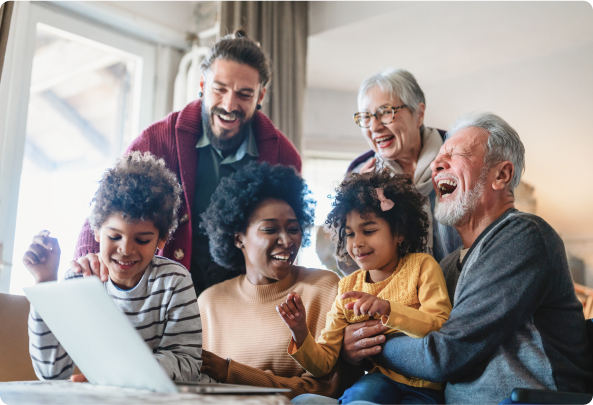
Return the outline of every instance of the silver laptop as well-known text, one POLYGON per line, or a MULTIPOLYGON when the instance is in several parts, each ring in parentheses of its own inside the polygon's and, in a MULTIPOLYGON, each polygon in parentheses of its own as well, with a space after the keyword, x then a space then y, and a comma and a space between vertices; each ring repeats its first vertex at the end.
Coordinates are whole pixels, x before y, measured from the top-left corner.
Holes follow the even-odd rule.
POLYGON ((163 370, 142 338, 109 296, 100 280, 96 277, 87 277, 62 282, 50 282, 42 283, 24 289, 26 296, 86 378, 93 384, 142 389, 165 393, 182 392, 217 394, 263 394, 289 392, 289 389, 282 389, 211 383, 174 383, 163 370))

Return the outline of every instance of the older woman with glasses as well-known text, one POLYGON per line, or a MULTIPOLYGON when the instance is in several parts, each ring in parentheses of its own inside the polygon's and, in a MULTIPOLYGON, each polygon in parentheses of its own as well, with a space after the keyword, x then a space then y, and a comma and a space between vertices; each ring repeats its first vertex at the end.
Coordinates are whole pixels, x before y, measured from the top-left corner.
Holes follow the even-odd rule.
POLYGON ((363 135, 372 149, 359 157, 351 163, 348 171, 363 172, 387 168, 394 173, 405 173, 411 176, 418 191, 427 198, 425 207, 431 223, 427 244, 427 252, 439 261, 461 245, 461 241, 454 228, 438 224, 432 217, 435 201, 435 193, 432 183, 430 164, 434 159, 443 143, 445 131, 427 127, 423 123, 426 101, 422 90, 411 73, 402 69, 393 69, 381 72, 364 80, 360 87, 358 98, 359 112, 354 114, 354 121, 362 130, 363 135))
MULTIPOLYGON (((348 172, 365 172, 387 168, 394 173, 405 173, 411 176, 418 191, 425 197, 425 210, 428 214, 430 223, 426 251, 439 261, 462 245, 459 235, 453 227, 443 225, 434 220, 433 214, 435 208, 436 194, 433 188, 430 165, 438 153, 444 141, 445 131, 427 127, 423 123, 426 103, 424 94, 411 72, 400 69, 382 71, 364 80, 360 87, 358 98, 359 112, 354 114, 355 123, 359 126, 371 149, 354 160, 349 167, 348 172)), ((359 364, 366 358, 379 353, 386 338, 380 333, 386 330, 378 320, 348 326, 345 331, 341 355, 348 363, 359 364)), ((458 274, 445 274, 448 289, 451 294, 457 282, 458 274)), ((354 270, 339 263, 340 271, 348 274, 354 270)), ((456 184, 441 185, 454 191, 456 184)))

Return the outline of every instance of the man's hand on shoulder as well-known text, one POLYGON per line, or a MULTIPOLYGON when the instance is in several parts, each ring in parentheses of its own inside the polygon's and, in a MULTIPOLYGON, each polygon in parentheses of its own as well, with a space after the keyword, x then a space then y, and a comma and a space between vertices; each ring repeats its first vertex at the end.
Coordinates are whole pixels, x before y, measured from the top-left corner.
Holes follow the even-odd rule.
POLYGON ((355 365, 360 365, 365 358, 375 355, 381 352, 381 344, 385 342, 385 337, 382 333, 390 329, 382 324, 380 320, 374 320, 348 325, 345 329, 343 343, 341 353, 342 358, 349 363, 355 365))
POLYGON ((100 278, 105 283, 108 279, 108 269, 97 254, 93 253, 89 253, 85 256, 81 257, 76 261, 72 260, 70 263, 70 269, 76 273, 80 273, 85 277, 94 275, 100 278))

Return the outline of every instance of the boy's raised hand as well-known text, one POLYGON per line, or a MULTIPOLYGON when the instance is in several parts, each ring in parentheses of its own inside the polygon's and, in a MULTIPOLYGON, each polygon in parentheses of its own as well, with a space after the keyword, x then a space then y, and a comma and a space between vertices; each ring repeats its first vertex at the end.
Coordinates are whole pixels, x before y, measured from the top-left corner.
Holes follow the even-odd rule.
POLYGON ((376 314, 384 316, 390 316, 391 309, 389 301, 367 293, 356 291, 350 291, 341 295, 339 299, 344 300, 350 298, 356 299, 357 301, 345 304, 345 309, 353 309, 355 316, 364 315, 368 315, 372 317, 376 314))
POLYGON ((23 256, 22 262, 35 278, 36 283, 51 281, 56 281, 61 251, 57 239, 49 237, 49 231, 42 231, 34 237, 32 243, 23 256))
POLYGON ((300 347, 308 335, 308 328, 306 322, 306 310, 299 295, 295 291, 288 294, 286 301, 276 307, 276 309, 284 322, 285 322, 290 329, 294 340, 299 348, 300 347))

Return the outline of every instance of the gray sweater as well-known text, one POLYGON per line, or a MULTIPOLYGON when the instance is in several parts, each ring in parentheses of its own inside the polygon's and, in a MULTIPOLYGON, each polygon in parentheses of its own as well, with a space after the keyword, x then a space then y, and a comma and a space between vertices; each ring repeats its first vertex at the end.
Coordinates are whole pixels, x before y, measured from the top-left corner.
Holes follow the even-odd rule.
MULTIPOLYGON (((173 381, 192 381, 200 378, 202 343, 202 333, 201 320, 194 288, 189 272, 180 264, 163 257, 155 256, 144 273, 139 283, 130 290, 119 290, 110 279, 104 283, 107 291, 121 311, 125 314, 149 347, 157 360, 173 381)), ((63 379, 70 378, 74 367, 72 360, 32 306, 29 321, 29 351, 36 374, 40 380, 63 379)), ((65 276, 66 280, 82 276, 69 270, 65 276)))
POLYGON ((563 243, 557 233, 543 220, 537 216, 510 209, 483 231, 474 243, 461 264, 459 264, 459 249, 441 261, 453 305, 450 317, 439 332, 433 332, 422 339, 416 339, 398 334, 386 342, 379 362, 397 372, 432 381, 447 381, 446 402, 453 404, 473 404, 496 403, 510 396, 514 388, 534 388, 576 392, 584 392, 591 378, 591 354, 589 350, 582 305, 577 299, 568 266, 563 243))

